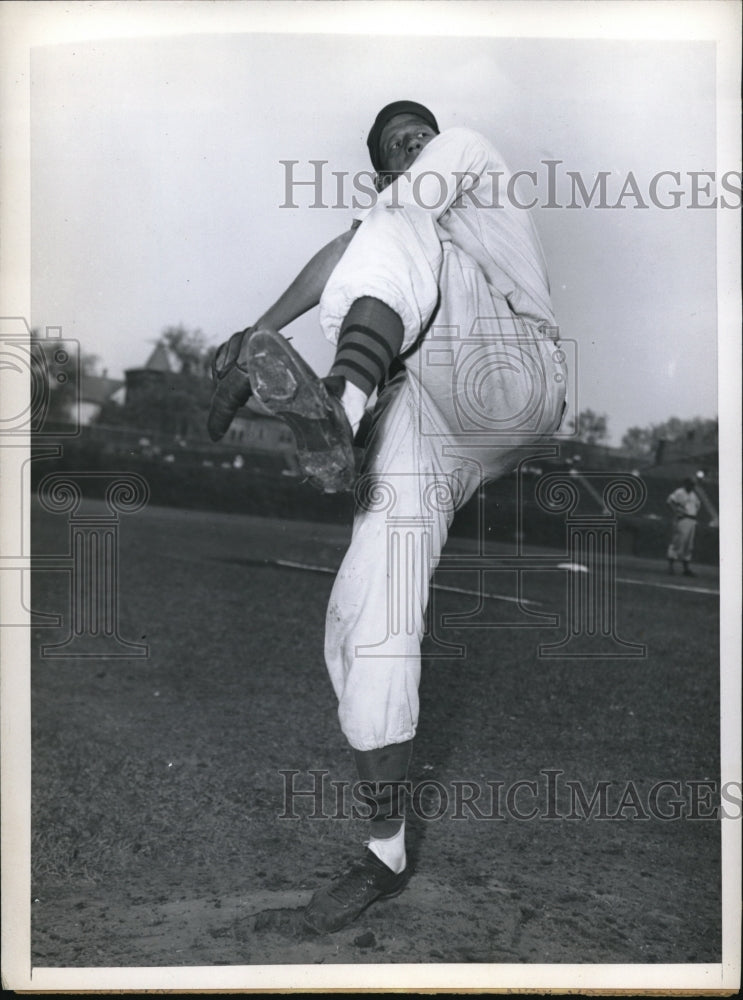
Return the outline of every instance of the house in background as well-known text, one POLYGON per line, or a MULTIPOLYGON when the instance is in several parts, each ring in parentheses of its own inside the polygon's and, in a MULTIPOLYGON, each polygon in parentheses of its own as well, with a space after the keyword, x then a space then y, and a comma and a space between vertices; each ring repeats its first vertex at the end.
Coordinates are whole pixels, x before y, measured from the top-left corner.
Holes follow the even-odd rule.
POLYGON ((236 415, 230 428, 223 439, 222 444, 253 451, 278 452, 289 452, 294 453, 296 449, 293 435, 285 423, 274 418, 255 413, 248 407, 243 407, 236 415))
POLYGON ((125 386, 124 403, 129 404, 134 402, 151 391, 165 398, 171 393, 183 391, 188 377, 178 359, 163 344, 158 343, 143 366, 124 370, 125 386))
POLYGON ((105 368, 101 376, 87 374, 83 374, 81 378, 79 408, 79 422, 81 426, 89 426, 97 420, 103 407, 109 403, 123 404, 125 396, 125 381, 109 378, 105 368))
POLYGON ((124 403, 133 404, 144 397, 153 395, 173 404, 163 406, 161 413, 152 417, 159 417, 159 426, 146 428, 160 434, 177 438, 181 446, 186 443, 202 452, 206 450, 217 452, 226 448, 233 452, 262 454, 280 457, 288 468, 293 469, 297 466, 295 440, 289 428, 280 420, 257 412, 246 406, 239 411, 225 437, 216 445, 211 442, 206 429, 207 408, 212 389, 211 382, 207 377, 199 378, 184 368, 177 356, 162 343, 158 343, 143 367, 125 370, 124 403))

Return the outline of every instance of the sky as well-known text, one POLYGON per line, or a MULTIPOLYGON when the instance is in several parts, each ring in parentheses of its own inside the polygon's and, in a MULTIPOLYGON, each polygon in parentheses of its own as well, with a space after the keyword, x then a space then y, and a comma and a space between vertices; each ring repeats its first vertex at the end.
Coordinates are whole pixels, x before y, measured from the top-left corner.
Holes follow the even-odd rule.
MULTIPOLYGON (((411 98, 432 108, 442 128, 465 124, 487 135, 513 170, 536 170, 540 205, 532 211, 543 243, 561 336, 575 345, 572 407, 607 413, 611 443, 618 444, 627 427, 717 414, 716 211, 690 207, 693 170, 716 172, 711 194, 699 191, 700 205, 722 194, 719 177, 739 164, 716 162, 715 43, 699 41, 281 34, 262 31, 86 41, 33 47, 31 53, 31 325, 60 326, 114 378, 144 363, 163 328, 178 324, 200 329, 215 346, 264 312, 317 249, 352 223, 350 180, 339 208, 331 171, 356 172, 369 169, 365 139, 377 110, 392 99, 411 98), (608 204, 615 204, 631 171, 647 208, 628 195, 622 208, 570 208, 569 171, 578 171, 589 189, 599 171, 607 171, 608 204), (286 160, 297 160, 296 178, 313 177, 310 160, 325 160, 327 207, 313 208, 309 187, 295 188, 295 208, 286 207, 286 160), (682 203, 676 210, 657 207, 649 200, 649 181, 661 171, 679 172, 682 203), (546 207, 546 160, 557 160, 557 208, 546 207)), ((287 328, 294 344, 323 375, 333 355, 321 334, 316 309, 287 328)), ((667 177, 658 186, 659 197, 668 200, 676 182, 667 177)))

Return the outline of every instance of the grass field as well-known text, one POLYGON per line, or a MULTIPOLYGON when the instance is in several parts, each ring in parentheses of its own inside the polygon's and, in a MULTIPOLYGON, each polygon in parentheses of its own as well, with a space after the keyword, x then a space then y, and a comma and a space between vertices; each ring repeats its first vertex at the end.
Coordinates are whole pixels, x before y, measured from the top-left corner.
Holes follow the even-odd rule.
MULTIPOLYGON (((436 578, 434 635, 427 640, 421 692, 421 720, 411 772, 421 811, 432 817, 442 794, 471 781, 482 789, 528 782, 500 813, 456 818, 452 799, 438 820, 414 814, 409 822, 410 885, 398 899, 371 907, 352 928, 324 939, 308 935, 301 928, 301 908, 318 885, 358 851, 366 832, 361 819, 310 818, 312 801, 296 800, 297 819, 278 818, 284 810, 284 770, 298 771, 297 786, 310 787, 309 769, 328 771, 328 781, 354 781, 351 756, 340 732, 322 658, 324 608, 336 568, 348 540, 348 528, 152 507, 119 519, 119 636, 149 647, 144 657, 41 657, 40 646, 59 642, 69 631, 69 575, 39 568, 33 579, 34 609, 63 615, 63 625, 33 630, 32 958, 37 966, 239 965, 331 962, 662 963, 719 962, 721 949, 720 824, 697 782, 719 782, 719 666, 717 570, 704 566, 690 589, 665 575, 665 564, 624 557, 617 568, 616 632, 626 641, 646 644, 647 656, 634 658, 545 658, 536 651, 564 634, 568 570, 534 570, 523 576, 522 605, 517 604, 514 572, 489 573, 481 583, 473 572, 442 568, 436 578), (607 781, 610 818, 570 818, 570 781, 589 793, 607 781), (546 787, 546 772, 561 772, 551 810, 557 818, 521 819, 546 787), (648 793, 660 781, 670 781, 659 801, 668 813, 675 786, 685 814, 671 821, 648 809, 648 793), (460 644, 465 655, 443 657, 444 643, 460 644), (558 615, 551 627, 525 612, 558 615), (469 592, 484 588, 492 596, 482 602, 469 592)), ((44 556, 67 554, 68 522, 34 508, 33 550, 44 556)), ((456 539, 453 551, 471 552, 473 543, 456 539)))

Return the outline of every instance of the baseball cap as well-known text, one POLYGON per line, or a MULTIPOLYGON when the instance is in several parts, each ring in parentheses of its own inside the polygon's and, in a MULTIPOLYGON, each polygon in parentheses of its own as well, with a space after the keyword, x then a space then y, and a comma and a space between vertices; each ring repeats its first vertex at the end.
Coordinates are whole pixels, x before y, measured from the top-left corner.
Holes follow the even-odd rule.
POLYGON ((386 124, 397 115, 406 114, 415 114, 432 127, 435 132, 439 134, 439 128, 433 113, 423 105, 413 101, 401 100, 387 105, 379 112, 369 133, 367 140, 367 144, 373 166, 377 170, 381 169, 381 154, 379 146, 382 132, 386 124))

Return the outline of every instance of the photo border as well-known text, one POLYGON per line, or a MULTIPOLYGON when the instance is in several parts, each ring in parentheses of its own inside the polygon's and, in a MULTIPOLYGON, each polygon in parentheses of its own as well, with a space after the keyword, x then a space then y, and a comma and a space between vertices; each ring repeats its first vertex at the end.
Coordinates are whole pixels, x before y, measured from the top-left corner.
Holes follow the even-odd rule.
MULTIPOLYGON (((44 0, 32 4, 11 0, 0 5, 0 87, 3 155, 0 164, 0 201, 4 239, 0 243, 0 312, 6 316, 30 317, 30 99, 30 53, 34 47, 101 38, 141 38, 204 33, 245 32, 329 34, 398 34, 600 39, 715 40, 717 52, 717 157, 726 169, 740 169, 740 4, 731 1, 689 2, 544 0, 531 2, 425 2, 426 26, 422 33, 418 21, 423 1, 385 3, 395 14, 379 19, 380 5, 372 2, 228 2, 122 0, 64 5, 44 0)), ((30 814, 30 654, 21 628, 0 630, 2 737, 2 972, 4 988, 29 991, 152 990, 182 992, 345 991, 565 991, 631 993, 654 990, 725 995, 736 991, 740 980, 741 822, 722 822, 723 890, 722 963, 705 965, 390 965, 181 967, 64 969, 31 966, 30 814)), ((740 339, 740 215, 717 210, 717 232, 720 449, 725 458, 720 465, 721 597, 721 782, 741 781, 740 699, 740 462, 741 444, 740 339)), ((14 496, 28 495, 28 463, 24 464, 21 484, 7 478, 0 494, 0 551, 12 551, 18 520, 7 513, 14 496)), ((3 405, 19 413, 28 402, 16 384, 3 405)), ((22 511, 24 540, 29 537, 29 510, 22 511)), ((7 574, 0 573, 0 603, 8 585, 7 574)), ((7 451, 0 447, 2 472, 8 474, 7 451)))

